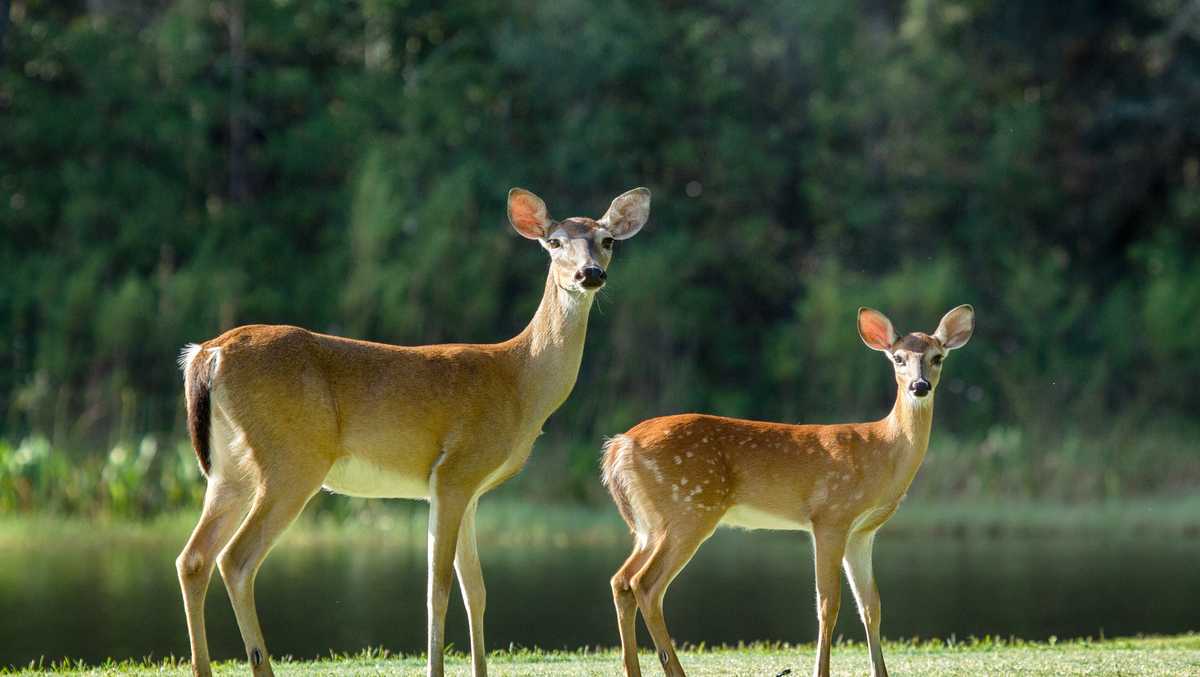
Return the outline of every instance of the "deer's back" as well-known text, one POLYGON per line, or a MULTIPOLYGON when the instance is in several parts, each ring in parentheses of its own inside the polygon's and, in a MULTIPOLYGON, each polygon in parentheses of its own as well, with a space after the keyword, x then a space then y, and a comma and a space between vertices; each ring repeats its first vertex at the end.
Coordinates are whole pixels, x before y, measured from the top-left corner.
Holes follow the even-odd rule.
POLYGON ((652 494, 660 502, 679 503, 677 487, 687 487, 685 510, 703 498, 701 510, 721 511, 723 522, 748 528, 807 529, 816 519, 852 519, 876 506, 872 503, 880 494, 876 486, 890 470, 891 460, 878 454, 881 431, 877 424, 792 425, 699 414, 684 414, 646 420, 625 433, 634 444, 630 446, 639 461, 629 466, 645 468, 649 480, 667 489, 652 494))
POLYGON ((413 495, 427 481, 434 462, 448 446, 461 446, 463 437, 489 435, 503 440, 519 406, 509 363, 498 346, 469 344, 408 347, 331 336, 285 325, 251 325, 235 328, 203 345, 206 350, 215 349, 218 361, 214 379, 214 396, 238 428, 245 430, 256 453, 287 455, 297 449, 322 454, 337 463, 330 477, 334 489, 364 495, 413 495), (394 488, 373 486, 382 483, 394 488))

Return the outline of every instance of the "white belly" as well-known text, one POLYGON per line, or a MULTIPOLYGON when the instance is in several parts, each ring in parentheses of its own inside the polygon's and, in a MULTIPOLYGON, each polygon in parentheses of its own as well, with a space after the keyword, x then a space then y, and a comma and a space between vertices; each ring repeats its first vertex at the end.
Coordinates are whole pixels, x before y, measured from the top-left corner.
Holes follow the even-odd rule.
POLYGON ((416 477, 395 472, 358 458, 348 456, 340 459, 333 464, 323 483, 324 488, 332 492, 356 497, 379 498, 404 498, 425 499, 429 497, 428 477, 416 477))
POLYGON ((737 505, 727 511, 720 522, 724 525, 752 529, 791 530, 798 530, 811 531, 811 522, 800 522, 778 516, 743 505, 737 505))

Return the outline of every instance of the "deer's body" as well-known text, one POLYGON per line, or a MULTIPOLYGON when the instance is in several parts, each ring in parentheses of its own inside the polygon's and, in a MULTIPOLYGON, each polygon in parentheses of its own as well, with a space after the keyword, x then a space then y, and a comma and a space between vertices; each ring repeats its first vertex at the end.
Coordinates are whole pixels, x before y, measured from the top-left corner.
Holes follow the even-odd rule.
POLYGON ((200 675, 211 673, 204 621, 204 598, 215 562, 221 568, 254 674, 272 674, 255 607, 253 590, 256 571, 278 537, 321 487, 353 496, 429 499, 430 505, 428 556, 428 674, 443 674, 444 618, 454 569, 468 609, 474 675, 486 675, 483 623, 485 592, 475 539, 475 512, 479 496, 520 471, 543 424, 572 391, 581 361, 588 317, 595 291, 604 284, 613 240, 632 237, 648 218, 649 192, 638 188, 617 198, 604 218, 551 221, 540 198, 515 188, 509 195, 509 217, 515 229, 527 238, 539 240, 552 256, 544 294, 531 323, 517 336, 503 343, 403 347, 330 336, 288 326, 253 325, 236 328, 203 344, 189 346, 183 356, 190 433, 209 485, 199 523, 177 561, 191 641, 193 670, 200 675))
POLYGON ((523 466, 545 421, 569 395, 580 365, 591 297, 567 301, 575 307, 562 308, 557 287, 550 284, 532 323, 519 336, 500 344, 466 344, 405 347, 336 337, 287 326, 251 325, 236 328, 200 346, 199 355, 207 355, 222 376, 213 380, 213 409, 221 418, 222 448, 244 431, 270 435, 278 444, 247 446, 254 465, 302 465, 329 466, 322 485, 330 491, 360 497, 430 499, 429 479, 434 465, 455 464, 471 477, 480 477, 484 491, 512 476, 523 466))
POLYGON ((662 601, 669 584, 719 524, 754 529, 803 530, 813 533, 820 630, 815 675, 827 676, 829 644, 839 605, 840 586, 839 565, 845 564, 867 631, 874 676, 886 675, 879 637, 879 599, 870 563, 874 534, 896 510, 923 461, 929 441, 935 388, 942 354, 967 342, 974 313, 964 306, 951 312, 936 335, 913 334, 900 341, 887 323, 887 337, 863 336, 870 346, 906 362, 897 371, 898 392, 894 408, 886 418, 875 422, 826 425, 794 425, 693 414, 650 419, 607 441, 603 458, 603 479, 635 537, 634 551, 611 580, 627 675, 640 675, 634 633, 637 612, 641 610, 667 675, 683 675, 662 615, 662 601))
POLYGON ((827 425, 791 425, 696 414, 686 414, 646 420, 609 443, 604 468, 626 467, 626 480, 643 485, 663 485, 671 492, 671 510, 655 519, 671 520, 679 514, 718 515, 720 524, 751 529, 812 530, 813 523, 844 522, 864 528, 878 527, 898 506, 924 457, 931 417, 923 414, 910 430, 896 415, 871 423, 827 425))

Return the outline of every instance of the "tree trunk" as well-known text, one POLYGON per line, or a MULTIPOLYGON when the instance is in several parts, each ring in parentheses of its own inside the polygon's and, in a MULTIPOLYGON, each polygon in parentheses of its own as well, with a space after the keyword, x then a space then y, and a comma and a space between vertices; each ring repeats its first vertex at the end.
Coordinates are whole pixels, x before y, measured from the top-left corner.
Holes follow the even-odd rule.
POLYGON ((228 23, 231 76, 231 95, 229 121, 229 189, 232 202, 243 202, 249 195, 245 165, 246 127, 244 109, 245 83, 244 6, 243 0, 230 0, 228 23))

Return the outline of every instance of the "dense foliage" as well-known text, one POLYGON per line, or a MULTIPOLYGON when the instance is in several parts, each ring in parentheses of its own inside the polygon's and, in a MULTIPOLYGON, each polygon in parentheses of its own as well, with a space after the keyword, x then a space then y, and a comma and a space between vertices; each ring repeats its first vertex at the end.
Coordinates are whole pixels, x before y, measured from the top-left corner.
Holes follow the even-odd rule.
POLYGON ((818 422, 882 416, 893 394, 887 364, 859 343, 853 323, 859 304, 883 308, 902 330, 932 330, 942 312, 963 301, 976 305, 980 324, 972 344, 949 360, 937 421, 949 468, 937 490, 1100 495, 1179 489, 1200 478, 1195 442, 1200 323, 1200 7, 1184 0, 1046 3, 1034 0, 730 2, 331 1, 151 0, 82 3, 12 0, 0 81, 0 437, 47 436, 55 447, 100 460, 149 431, 171 449, 182 434, 178 350, 239 323, 275 322, 396 343, 501 340, 524 326, 542 290, 545 256, 505 226, 504 195, 515 184, 538 191, 555 216, 599 215, 614 195, 637 184, 655 191, 650 227, 620 248, 591 324, 583 370, 573 397, 551 422, 525 490, 593 493, 598 440, 648 416, 685 410, 818 422))

